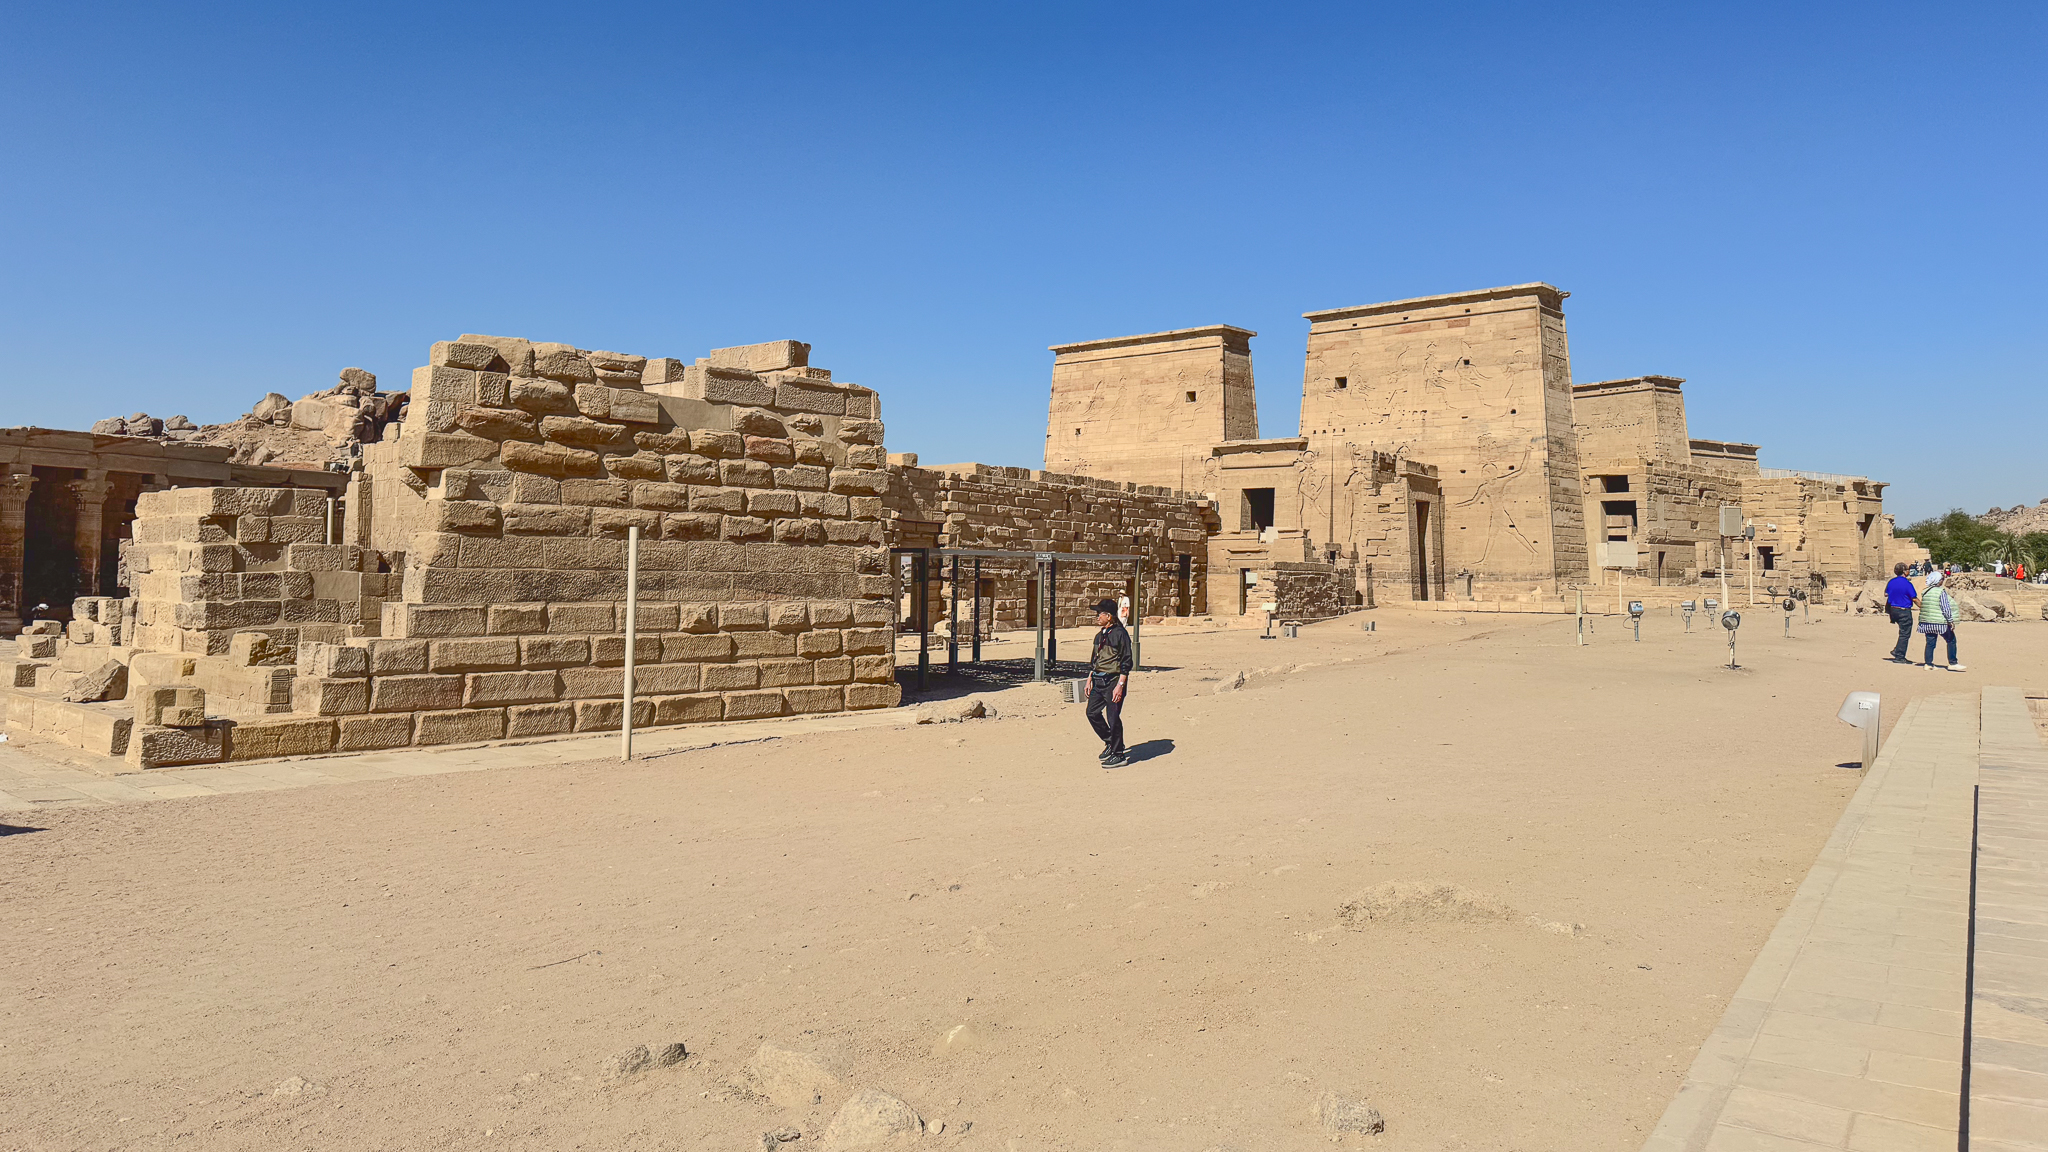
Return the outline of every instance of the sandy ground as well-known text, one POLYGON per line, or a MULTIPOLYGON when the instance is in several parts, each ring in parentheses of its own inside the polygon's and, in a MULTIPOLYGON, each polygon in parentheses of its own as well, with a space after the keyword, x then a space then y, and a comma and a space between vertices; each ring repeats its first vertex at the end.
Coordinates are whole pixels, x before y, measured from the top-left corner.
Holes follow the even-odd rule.
POLYGON ((811 1148, 844 1094, 868 1086, 899 1094, 944 1131, 921 1146, 1000 1150, 1327 1148, 1310 1105, 1326 1089, 1368 1098, 1386 1117, 1376 1148, 1634 1150, 1653 1123, 1856 786, 1853 733, 1832 716, 1847 689, 1878 688, 1894 718, 1910 695, 2041 680, 2048 624, 1973 625, 1964 632, 1966 675, 1881 664, 1891 633, 1882 621, 1827 616, 1789 641, 1759 612, 1731 672, 1719 634, 1652 617, 1640 645, 1612 618, 1580 649, 1569 618, 1450 618, 1382 609, 1376 633, 1332 622, 1290 641, 1154 630, 1128 717, 1138 763, 1104 772, 1079 712, 1032 688, 1001 693, 997 720, 781 739, 622 764, 597 761, 11 816, 0 858, 0 1149, 747 1149, 787 1125, 811 1148), (762 1040, 850 1053, 846 1087, 811 1109, 781 1109, 733 1085, 762 1040), (636 1044, 687 1043, 684 1062, 610 1082, 605 1060, 636 1044), (1219 676, 1292 664, 1313 664, 1216 694, 1219 676), (963 1023, 981 1042, 940 1056, 934 1041, 963 1023))

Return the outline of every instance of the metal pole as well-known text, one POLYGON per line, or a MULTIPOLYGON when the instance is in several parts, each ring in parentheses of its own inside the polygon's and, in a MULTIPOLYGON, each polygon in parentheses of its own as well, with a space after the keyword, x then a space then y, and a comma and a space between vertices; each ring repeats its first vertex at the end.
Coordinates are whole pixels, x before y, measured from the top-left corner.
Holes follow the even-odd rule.
POLYGON ((1040 560, 1033 563, 1039 577, 1039 588, 1032 598, 1033 615, 1035 620, 1034 682, 1046 681, 1046 661, 1044 595, 1044 562, 1040 560))
POLYGON ((1056 674, 1057 662, 1057 627, 1056 614, 1058 601, 1056 587, 1057 580, 1058 560, 1054 557, 1048 561, 1048 575, 1046 583, 1047 610, 1045 614, 1047 629, 1046 659, 1049 670, 1056 674))
POLYGON ((978 664, 981 659, 981 558, 976 556, 973 566, 973 580, 974 578, 972 660, 978 664))
POLYGON ((957 673, 958 656, 957 627, 959 620, 958 603, 960 558, 956 555, 951 558, 948 654, 949 674, 957 673))
POLYGON ((1142 666, 1141 637, 1142 627, 1142 615, 1143 560, 1141 556, 1135 563, 1131 615, 1131 625, 1133 644, 1133 671, 1139 671, 1142 666))
POLYGON ((335 541, 335 517, 336 501, 332 496, 326 498, 325 536, 324 543, 332 545, 335 541))
POLYGON ((1577 590, 1577 644, 1581 646, 1585 645, 1585 628, 1584 607, 1585 593, 1583 588, 1577 590))
POLYGON ((1730 604, 1726 572, 1726 538, 1723 536, 1717 566, 1721 595, 1720 604, 1725 611, 1730 604))
POLYGON ((916 581, 915 610, 917 614, 920 640, 918 658, 918 688, 920 692, 926 690, 929 660, 928 645, 929 574, 929 555, 927 550, 921 549, 914 556, 914 573, 916 581))
POLYGON ((634 524, 628 528, 627 551, 627 580, 624 629, 625 642, 622 687, 621 760, 632 760, 632 738, 635 683, 635 651, 637 643, 637 587, 640 528, 634 524))

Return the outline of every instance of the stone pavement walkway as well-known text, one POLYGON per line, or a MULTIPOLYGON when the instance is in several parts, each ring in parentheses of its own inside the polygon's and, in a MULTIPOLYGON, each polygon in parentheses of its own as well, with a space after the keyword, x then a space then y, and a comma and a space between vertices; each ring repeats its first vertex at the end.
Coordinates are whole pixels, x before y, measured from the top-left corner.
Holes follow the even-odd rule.
POLYGON ((1937 1152, 2048 1149, 2048 798, 2048 761, 2018 689, 1990 689, 1981 693, 1927 697, 1910 705, 1645 1146, 1645 1152, 1937 1152))
POLYGON ((1983 693, 1974 929, 1972 943, 1967 1133, 1970 1152, 2048 1149, 2048 752, 2037 735, 2023 693, 2011 688, 1986 688, 1983 693))
MULTIPOLYGON (((618 756, 619 734, 611 731, 510 745, 399 749, 386 752, 323 756, 137 772, 120 760, 93 757, 72 747, 16 739, 0 744, 0 814, 52 807, 122 803, 506 767, 565 763, 618 756)), ((916 709, 884 709, 874 711, 663 728, 635 733, 635 758, 649 758, 722 745, 806 734, 894 726, 915 722, 916 709)))

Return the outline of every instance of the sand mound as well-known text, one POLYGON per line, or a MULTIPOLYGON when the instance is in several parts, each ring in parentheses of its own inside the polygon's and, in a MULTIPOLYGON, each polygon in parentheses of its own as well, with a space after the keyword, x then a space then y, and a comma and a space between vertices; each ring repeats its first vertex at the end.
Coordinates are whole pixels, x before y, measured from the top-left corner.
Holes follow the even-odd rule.
POLYGON ((1518 918, 1514 909, 1490 897, 1456 885, 1424 882, 1388 882, 1376 886, 1340 907, 1338 915, 1344 925, 1355 930, 1381 925, 1506 922, 1518 918))

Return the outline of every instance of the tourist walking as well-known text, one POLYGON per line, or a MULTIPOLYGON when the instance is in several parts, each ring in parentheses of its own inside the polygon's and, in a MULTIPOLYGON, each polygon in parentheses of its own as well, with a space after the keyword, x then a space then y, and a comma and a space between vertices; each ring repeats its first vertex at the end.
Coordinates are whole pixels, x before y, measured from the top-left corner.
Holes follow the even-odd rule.
POLYGON ((1965 666, 1957 662, 1957 642, 1955 628, 1957 614, 1954 602, 1943 584, 1945 574, 1937 572, 1929 577, 1927 587, 1921 595, 1918 616, 1918 630, 1926 636, 1924 664, 1929 669, 1936 667, 1934 660, 1938 638, 1946 637, 1948 671, 1965 672, 1965 666))
POLYGON ((1894 576, 1886 585, 1887 612, 1890 620, 1897 628, 1897 641, 1889 656, 1890 661, 1898 663, 1911 663, 1908 652, 1909 643, 1914 630, 1914 607, 1919 598, 1919 592, 1908 575, 1908 564, 1901 562, 1894 565, 1894 576))
POLYGON ((1094 606, 1099 630, 1092 645, 1089 669, 1090 689, 1087 710, 1088 721, 1105 746, 1099 758, 1104 768, 1118 768, 1128 764, 1121 713, 1134 660, 1133 648, 1129 634, 1118 618, 1118 603, 1104 598, 1094 606))

